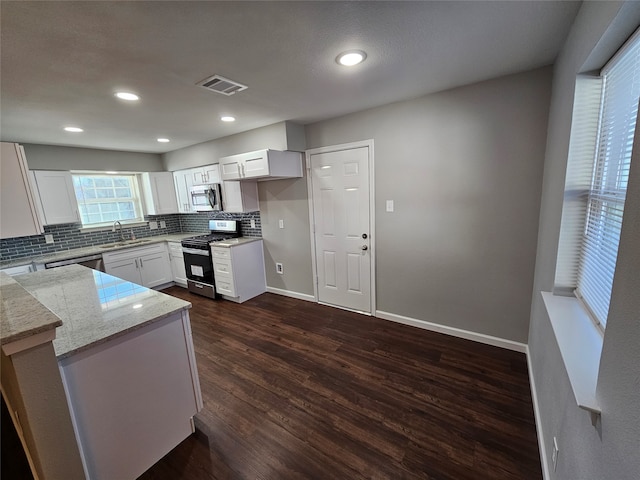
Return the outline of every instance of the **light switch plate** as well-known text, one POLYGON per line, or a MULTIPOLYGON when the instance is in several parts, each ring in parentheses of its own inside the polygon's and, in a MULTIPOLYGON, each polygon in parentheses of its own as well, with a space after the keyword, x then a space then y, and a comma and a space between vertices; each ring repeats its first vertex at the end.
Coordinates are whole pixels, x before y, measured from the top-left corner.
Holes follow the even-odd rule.
POLYGON ((158 228, 157 222, 155 221, 149 221, 149 226, 150 230, 154 230, 158 228))
POLYGON ((160 220, 160 227, 162 228, 166 228, 166 223, 163 219, 161 222, 160 220))
POLYGON ((393 212, 394 210, 394 201, 392 200, 387 200, 386 203, 386 212, 393 212))
POLYGON ((284 221, 283 219, 279 219, 279 228, 282 229, 284 228, 284 221))
POLYGON ((251 219, 250 222, 251 229, 252 228, 256 228, 256 226, 255 219, 251 219))
POLYGON ((45 234, 45 240, 46 244, 50 244, 54 243, 54 239, 52 234, 45 234))

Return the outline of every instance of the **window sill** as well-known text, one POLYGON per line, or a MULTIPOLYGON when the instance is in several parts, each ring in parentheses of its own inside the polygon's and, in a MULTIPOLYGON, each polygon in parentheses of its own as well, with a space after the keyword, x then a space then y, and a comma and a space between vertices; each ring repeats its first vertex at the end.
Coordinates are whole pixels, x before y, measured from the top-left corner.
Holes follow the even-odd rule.
POLYGON ((581 302, 575 297, 556 296, 549 292, 541 292, 571 385, 578 406, 596 415, 600 414, 601 410, 596 397, 596 390, 600 359, 603 345, 603 336, 591 319, 581 302))
MULTIPOLYGON (((104 225, 89 227, 80 227, 80 231, 84 233, 86 232, 101 231, 113 231, 113 224, 104 225)), ((122 222, 122 228, 128 228, 133 227, 144 226, 148 225, 148 221, 140 221, 138 222, 126 223, 122 222)))

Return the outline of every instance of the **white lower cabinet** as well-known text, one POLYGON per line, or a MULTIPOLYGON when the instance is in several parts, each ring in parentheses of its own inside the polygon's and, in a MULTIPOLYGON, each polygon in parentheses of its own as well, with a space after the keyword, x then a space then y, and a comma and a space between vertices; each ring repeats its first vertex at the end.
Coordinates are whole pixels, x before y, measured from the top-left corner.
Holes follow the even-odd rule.
POLYGON ((187 287, 186 269, 185 266, 181 243, 177 242, 167 242, 171 266, 173 277, 173 281, 180 286, 187 287))
POLYGON ((165 243, 160 243, 152 245, 119 250, 102 254, 106 273, 143 286, 151 288, 172 282, 173 276, 170 262, 165 243))
POLYGON ((264 263, 263 244, 262 240, 256 240, 228 247, 211 246, 216 292, 228 300, 240 303, 266 292, 266 281, 264 263))
POLYGON ((157 321, 60 360, 59 367, 77 439, 83 458, 87 479, 96 480, 134 479, 141 475, 168 452, 194 432, 193 416, 203 407, 188 312, 183 310, 157 321))

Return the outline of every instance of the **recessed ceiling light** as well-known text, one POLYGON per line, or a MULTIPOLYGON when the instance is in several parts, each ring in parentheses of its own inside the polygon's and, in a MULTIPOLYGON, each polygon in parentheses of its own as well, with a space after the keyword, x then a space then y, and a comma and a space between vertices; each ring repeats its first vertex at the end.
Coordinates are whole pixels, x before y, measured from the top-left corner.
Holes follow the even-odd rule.
POLYGON ((157 138, 157 141, 161 143, 166 143, 170 142, 170 139, 166 138, 157 138))
POLYGON ((364 51, 356 50, 347 51, 340 54, 336 59, 337 63, 338 63, 344 66, 353 66, 359 64, 365 60, 367 55, 364 51))
POLYGON ((221 119, 221 121, 226 122, 233 122, 237 119, 235 117, 231 116, 222 116, 221 119))
POLYGON ((115 96, 123 100, 130 101, 135 101, 139 100, 139 96, 133 93, 127 92, 119 92, 115 93, 115 96))
POLYGON ((81 128, 77 127, 73 127, 69 126, 70 127, 64 127, 64 130, 68 132, 77 133, 79 133, 85 131, 81 128))

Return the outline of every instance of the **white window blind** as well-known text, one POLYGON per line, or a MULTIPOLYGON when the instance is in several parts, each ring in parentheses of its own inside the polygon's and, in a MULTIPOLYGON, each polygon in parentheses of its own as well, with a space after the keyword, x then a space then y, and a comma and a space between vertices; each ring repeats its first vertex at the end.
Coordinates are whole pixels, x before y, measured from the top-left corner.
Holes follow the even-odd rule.
POLYGON ((585 303, 597 321, 606 326, 616 261, 630 166, 632 148, 640 95, 640 36, 638 31, 602 70, 602 95, 597 138, 591 181, 586 207, 586 217, 581 243, 576 293, 585 303))

